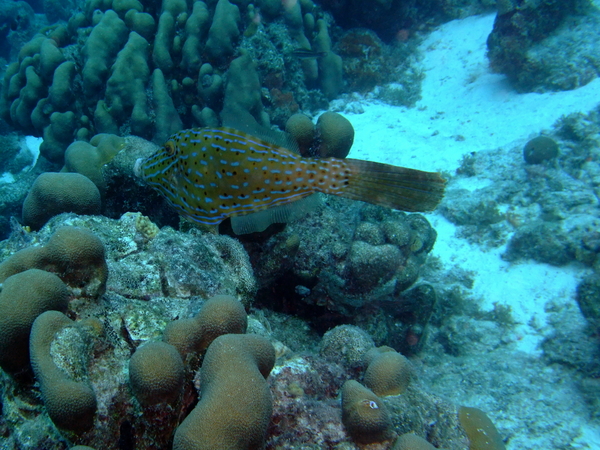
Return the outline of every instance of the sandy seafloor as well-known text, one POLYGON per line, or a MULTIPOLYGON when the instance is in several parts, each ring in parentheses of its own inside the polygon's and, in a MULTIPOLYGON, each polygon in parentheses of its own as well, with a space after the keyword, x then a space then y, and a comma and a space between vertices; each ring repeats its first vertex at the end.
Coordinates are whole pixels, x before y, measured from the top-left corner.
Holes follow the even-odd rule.
MULTIPOLYGON (((354 125, 355 141, 349 157, 376 161, 426 170, 454 173, 464 155, 473 152, 521 146, 544 130, 549 130, 554 122, 563 115, 575 112, 587 113, 600 103, 600 78, 574 91, 539 94, 519 94, 512 89, 504 76, 490 72, 486 55, 486 39, 492 29, 495 15, 485 15, 447 23, 428 36, 421 46, 424 57, 422 64, 426 72, 421 99, 414 108, 393 107, 362 96, 336 105, 354 125)), ((575 292, 578 281, 588 270, 582 266, 555 267, 534 262, 508 263, 499 258, 504 248, 486 251, 455 236, 455 226, 439 214, 427 214, 428 218, 439 234, 432 254, 440 258, 446 268, 458 267, 475 273, 474 296, 479 299, 483 310, 491 310, 494 303, 511 305, 513 316, 519 324, 508 348, 525 361, 540 355, 539 345, 544 337, 546 314, 543 307, 550 301, 576 305, 575 292)), ((451 384, 432 382, 431 389, 457 403, 483 408, 496 423, 501 432, 510 430, 509 449, 575 448, 600 449, 600 423, 591 419, 592 414, 574 385, 550 382, 552 375, 539 373, 539 386, 532 385, 532 378, 523 376, 522 382, 528 386, 521 395, 511 395, 501 403, 510 404, 506 411, 489 409, 498 399, 488 400, 490 394, 485 386, 469 386, 467 399, 463 389, 453 389, 451 384), (558 442, 551 434, 561 435, 566 427, 570 433, 569 442, 558 442), (567 416, 552 406, 552 402, 564 403, 567 416), (545 434, 535 427, 547 427, 548 440, 539 437, 545 434), (540 398, 530 397, 537 392, 540 398)), ((503 382, 519 385, 519 374, 506 372, 503 382)), ((479 177, 470 178, 471 190, 484 184, 486 180, 479 177)), ((478 360, 473 360, 467 371, 477 371, 478 360)), ((460 362, 469 367, 469 361, 460 362)))

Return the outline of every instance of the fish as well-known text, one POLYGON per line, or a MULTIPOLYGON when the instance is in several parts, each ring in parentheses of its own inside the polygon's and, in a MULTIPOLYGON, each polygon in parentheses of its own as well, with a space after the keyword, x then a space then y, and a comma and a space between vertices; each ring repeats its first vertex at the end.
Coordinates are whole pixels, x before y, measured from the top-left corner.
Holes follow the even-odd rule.
POLYGON ((322 58, 327 56, 328 52, 322 51, 317 51, 309 49, 303 48, 297 48, 291 52, 291 55, 297 58, 301 59, 305 59, 322 58))
MULTIPOLYGON (((152 156, 136 161, 136 173, 151 187, 160 193, 179 214, 191 221, 206 225, 218 225, 225 219, 284 208, 316 193, 330 194, 409 212, 424 212, 434 210, 443 198, 446 182, 439 173, 424 171, 357 159, 319 158, 304 157, 286 148, 272 144, 252 135, 227 127, 185 129, 174 134, 152 156)), ((255 228, 238 228, 241 233, 260 231, 255 228)), ((261 228, 266 228, 273 220, 261 228)))

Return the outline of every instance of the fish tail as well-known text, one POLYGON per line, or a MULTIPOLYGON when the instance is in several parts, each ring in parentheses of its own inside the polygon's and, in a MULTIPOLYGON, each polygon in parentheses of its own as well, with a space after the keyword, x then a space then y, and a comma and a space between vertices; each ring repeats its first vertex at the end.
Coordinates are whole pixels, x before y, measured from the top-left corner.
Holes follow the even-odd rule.
POLYGON ((351 199, 369 202, 378 205, 411 212, 424 212, 434 210, 443 198, 446 180, 442 178, 440 173, 423 171, 362 160, 345 159, 350 175, 346 186, 338 195, 351 199))

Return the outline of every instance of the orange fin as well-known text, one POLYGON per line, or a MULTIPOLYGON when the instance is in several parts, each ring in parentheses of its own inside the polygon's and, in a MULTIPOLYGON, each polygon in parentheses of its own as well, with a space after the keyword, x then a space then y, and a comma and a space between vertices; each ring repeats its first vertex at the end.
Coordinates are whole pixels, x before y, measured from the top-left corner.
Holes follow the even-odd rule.
POLYGON ((362 160, 344 159, 351 173, 347 187, 341 191, 338 195, 348 198, 372 203, 378 205, 411 212, 424 212, 434 210, 443 198, 446 180, 437 172, 428 172, 362 160))

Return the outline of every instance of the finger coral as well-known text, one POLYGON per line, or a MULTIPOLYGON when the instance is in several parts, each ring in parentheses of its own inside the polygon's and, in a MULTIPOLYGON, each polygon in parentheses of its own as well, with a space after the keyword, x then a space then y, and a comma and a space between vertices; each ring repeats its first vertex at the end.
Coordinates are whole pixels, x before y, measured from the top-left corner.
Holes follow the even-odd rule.
MULTIPOLYGON (((277 88, 296 103, 296 98, 304 98, 307 107, 319 100, 333 99, 344 88, 342 61, 335 51, 325 14, 310 1, 290 2, 283 7, 280 1, 264 0, 252 3, 224 0, 190 3, 165 0, 162 6, 135 2, 87 0, 81 12, 72 15, 67 26, 36 35, 20 52, 18 61, 11 64, 6 72, 0 100, 0 112, 5 119, 24 132, 45 138, 40 151, 44 157, 57 164, 63 163, 65 150, 74 140, 87 140, 95 134, 128 132, 158 142, 179 129, 210 125, 209 121, 220 116, 222 125, 233 126, 240 117, 231 114, 231 105, 242 107, 242 116, 258 117, 257 124, 264 125, 270 121, 267 112, 261 110, 261 78, 267 75, 283 81, 276 86, 268 82, 267 89, 277 88), (282 53, 300 46, 326 53, 321 62, 290 60, 284 65, 282 53), (235 80, 241 72, 233 64, 240 57, 247 75, 243 89, 227 89, 227 85, 240 86, 235 80), (264 58, 260 48, 271 48, 275 57, 264 58), (307 91, 318 87, 322 92, 307 95, 307 91), (282 18, 288 33, 279 32, 282 18), (252 67, 260 59, 261 66, 252 67)), ((275 114, 276 106, 268 105, 275 114)))

